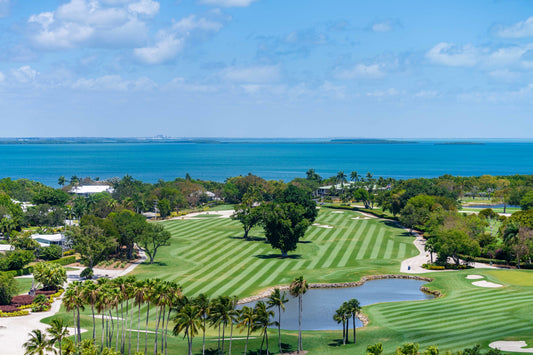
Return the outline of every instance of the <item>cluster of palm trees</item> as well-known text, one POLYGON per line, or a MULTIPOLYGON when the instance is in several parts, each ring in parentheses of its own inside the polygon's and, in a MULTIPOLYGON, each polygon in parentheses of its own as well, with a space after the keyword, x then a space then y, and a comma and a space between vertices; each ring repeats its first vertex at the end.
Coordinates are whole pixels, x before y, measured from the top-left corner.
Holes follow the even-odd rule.
POLYGON ((339 309, 338 308, 333 316, 333 318, 338 324, 342 323, 343 329, 343 345, 349 342, 348 336, 349 334, 349 324, 350 318, 352 319, 353 331, 353 335, 354 343, 356 343, 356 319, 357 315, 361 310, 360 302, 356 299, 351 299, 351 300, 344 302, 339 309))
POLYGON ((43 332, 39 329, 33 330, 30 334, 29 340, 24 343, 25 354, 28 355, 39 354, 39 355, 51 352, 56 353, 54 347, 58 347, 60 355, 62 354, 62 343, 64 339, 69 339, 66 337, 70 334, 64 325, 62 319, 54 319, 51 323, 51 327, 47 329, 47 332, 43 332))
POLYGON ((148 323, 151 310, 155 310, 155 328, 154 353, 163 352, 167 353, 167 332, 172 313, 183 297, 180 287, 175 283, 157 279, 137 280, 132 276, 127 277, 121 277, 111 280, 102 277, 96 281, 88 280, 84 282, 75 281, 69 284, 63 296, 63 304, 66 310, 73 313, 74 322, 76 330, 75 339, 76 344, 81 343, 80 311, 90 306, 92 317, 92 339, 96 342, 96 313, 101 320, 100 349, 114 347, 117 352, 132 354, 131 332, 137 332, 136 351, 139 351, 141 332, 144 332, 145 355, 148 351, 148 323), (146 309, 144 330, 140 330, 141 318, 141 309, 144 305, 146 309), (136 313, 136 330, 134 330, 134 313, 136 313), (161 328, 160 347, 158 351, 160 327, 161 328))
MULTIPOLYGON (((63 296, 63 304, 68 312, 72 312, 75 330, 75 346, 81 345, 81 311, 90 308, 92 316, 92 341, 103 349, 112 349, 123 354, 131 354, 139 351, 141 333, 144 332, 144 354, 148 353, 148 334, 153 328, 149 329, 150 312, 156 312, 152 318, 155 323, 155 333, 153 347, 154 354, 167 353, 167 338, 170 321, 174 325, 171 334, 184 336, 187 340, 189 354, 192 354, 192 340, 201 331, 203 335, 202 354, 206 353, 206 328, 218 330, 218 353, 224 355, 227 329, 230 334, 228 353, 231 354, 232 342, 235 327, 246 334, 245 355, 247 351, 250 334, 258 331, 262 337, 260 355, 265 347, 267 355, 269 351, 268 327, 278 326, 279 349, 282 354, 281 331, 281 312, 285 310, 285 304, 288 300, 285 292, 276 287, 266 302, 258 301, 254 307, 244 306, 238 310, 238 296, 219 296, 211 300, 203 293, 192 299, 182 294, 180 286, 175 283, 156 279, 138 280, 133 276, 111 279, 101 278, 97 280, 76 281, 69 284, 63 296), (272 309, 278 309, 278 321, 273 320, 275 313, 272 309), (136 347, 132 343, 132 332, 136 334, 136 347), (141 314, 145 320, 141 331, 141 314), (97 328, 101 330, 97 338, 97 328)), ((300 324, 298 343, 298 351, 302 350, 301 327, 302 296, 307 290, 307 283, 301 275, 293 281, 289 288, 290 294, 299 298, 300 324)))

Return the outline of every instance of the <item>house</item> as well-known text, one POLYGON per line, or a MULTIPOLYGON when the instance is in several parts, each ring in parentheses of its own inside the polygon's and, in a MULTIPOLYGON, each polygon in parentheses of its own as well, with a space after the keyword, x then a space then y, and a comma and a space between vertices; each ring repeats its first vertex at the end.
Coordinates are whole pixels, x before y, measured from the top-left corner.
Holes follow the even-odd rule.
POLYGON ((50 246, 51 245, 59 245, 63 247, 65 247, 66 241, 66 239, 64 235, 60 233, 56 234, 34 234, 30 237, 38 242, 41 246, 46 247, 50 246))
POLYGON ((76 186, 72 188, 70 192, 77 195, 84 197, 89 197, 87 196, 91 195, 104 192, 112 193, 114 191, 113 187, 112 187, 108 185, 79 185, 81 186, 76 186))

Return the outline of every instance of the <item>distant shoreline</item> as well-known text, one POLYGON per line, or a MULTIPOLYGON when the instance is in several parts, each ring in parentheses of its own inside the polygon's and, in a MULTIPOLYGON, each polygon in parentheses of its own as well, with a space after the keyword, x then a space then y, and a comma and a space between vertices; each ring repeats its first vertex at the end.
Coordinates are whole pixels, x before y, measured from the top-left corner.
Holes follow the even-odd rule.
POLYGON ((514 140, 496 139, 491 139, 475 141, 455 141, 452 139, 422 139, 418 140, 398 139, 360 138, 283 138, 276 139, 272 138, 181 138, 159 137, 138 137, 124 138, 102 137, 23 137, 19 138, 0 138, 0 145, 27 145, 50 144, 313 144, 336 145, 379 145, 400 144, 404 145, 415 144, 456 145, 485 145, 491 143, 533 143, 533 139, 514 140))

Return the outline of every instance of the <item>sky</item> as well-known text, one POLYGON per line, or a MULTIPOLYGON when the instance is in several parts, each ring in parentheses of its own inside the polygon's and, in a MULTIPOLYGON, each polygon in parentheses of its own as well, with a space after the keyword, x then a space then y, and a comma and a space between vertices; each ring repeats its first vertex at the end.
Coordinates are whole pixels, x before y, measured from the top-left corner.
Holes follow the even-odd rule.
POLYGON ((459 138, 533 138, 533 3, 529 0, 408 0, 38 0, 0 0, 0 137, 146 137, 158 135, 173 137, 292 137, 459 138))

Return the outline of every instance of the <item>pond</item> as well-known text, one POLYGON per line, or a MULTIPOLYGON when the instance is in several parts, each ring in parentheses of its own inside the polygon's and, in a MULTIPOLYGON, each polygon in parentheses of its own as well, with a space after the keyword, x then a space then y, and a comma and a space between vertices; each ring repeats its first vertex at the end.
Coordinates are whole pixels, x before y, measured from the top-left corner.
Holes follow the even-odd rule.
MULTIPOLYGON (((368 281, 359 287, 339 288, 309 289, 303 297, 302 330, 342 330, 342 325, 333 321, 333 316, 335 312, 344 302, 354 298, 358 299, 362 306, 378 303, 389 302, 421 300, 431 299, 435 297, 424 293, 419 289, 426 281, 413 280, 409 279, 383 279, 368 281)), ((291 297, 287 290, 287 297, 290 301, 285 304, 285 312, 282 311, 281 320, 282 329, 291 330, 298 330, 298 299, 291 297)), ((242 305, 253 307, 256 302, 251 302, 242 305)), ((358 327, 362 327, 362 323, 357 319, 358 327)), ((277 310, 273 309, 276 313, 275 319, 277 320, 277 310)))

